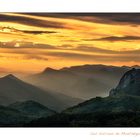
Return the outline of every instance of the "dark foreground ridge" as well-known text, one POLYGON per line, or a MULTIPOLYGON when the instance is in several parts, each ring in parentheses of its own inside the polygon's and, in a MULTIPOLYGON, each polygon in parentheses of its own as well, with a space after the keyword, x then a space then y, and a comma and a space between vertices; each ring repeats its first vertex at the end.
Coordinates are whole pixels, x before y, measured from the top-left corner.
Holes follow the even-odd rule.
POLYGON ((0 106, 0 127, 7 127, 5 126, 10 127, 15 127, 24 126, 22 125, 30 122, 33 120, 41 118, 50 116, 56 114, 56 112, 48 108, 43 105, 40 104, 40 103, 30 100, 28 101, 22 102, 18 102, 11 104, 8 106, 0 106))

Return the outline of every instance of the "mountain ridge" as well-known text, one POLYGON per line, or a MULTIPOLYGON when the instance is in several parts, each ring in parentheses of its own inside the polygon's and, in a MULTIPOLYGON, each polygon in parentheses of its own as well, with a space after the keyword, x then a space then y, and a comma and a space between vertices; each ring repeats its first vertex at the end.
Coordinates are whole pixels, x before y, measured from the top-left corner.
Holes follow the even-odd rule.
MULTIPOLYGON (((59 110, 59 111, 64 109, 73 104, 75 104, 81 100, 79 98, 79 100, 68 97, 65 97, 65 99, 61 98, 60 100, 59 95, 60 94, 46 90, 44 90, 31 84, 27 83, 12 75, 8 75, 1 78, 0 79, 0 104, 5 105, 13 103, 17 101, 21 101, 32 100, 36 101, 54 110, 59 110)), ((63 96, 61 95, 60 95, 61 97, 63 96)))
POLYGON ((88 65, 75 66, 62 68, 58 70, 50 68, 45 68, 42 72, 29 76, 25 78, 25 81, 44 89, 48 89, 52 91, 59 92, 66 95, 70 95, 73 97, 78 98, 87 99, 98 96, 107 96, 107 95, 111 88, 115 86, 117 82, 125 72, 129 70, 130 68, 126 66, 119 67, 115 66, 97 65, 90 65, 86 64, 88 65))

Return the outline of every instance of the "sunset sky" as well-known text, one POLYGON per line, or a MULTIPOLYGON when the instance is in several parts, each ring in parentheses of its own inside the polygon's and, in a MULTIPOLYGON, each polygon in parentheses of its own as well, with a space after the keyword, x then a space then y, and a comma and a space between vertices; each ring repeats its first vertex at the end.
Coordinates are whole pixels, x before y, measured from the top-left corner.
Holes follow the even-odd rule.
POLYGON ((42 71, 45 67, 50 67, 58 69, 62 67, 77 65, 90 64, 96 64, 115 65, 119 66, 126 65, 140 65, 140 14, 100 14, 92 13, 88 14, 56 13, 0 13, 0 72, 31 73, 42 71))

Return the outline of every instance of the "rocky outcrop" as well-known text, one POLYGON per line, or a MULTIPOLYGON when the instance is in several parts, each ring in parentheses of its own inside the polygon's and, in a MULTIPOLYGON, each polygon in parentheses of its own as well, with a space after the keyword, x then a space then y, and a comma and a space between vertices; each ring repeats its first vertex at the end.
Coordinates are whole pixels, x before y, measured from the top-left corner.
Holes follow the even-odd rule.
POLYGON ((119 83, 117 87, 116 88, 111 90, 109 95, 112 96, 122 94, 140 95, 140 69, 136 69, 134 68, 124 74, 119 83))

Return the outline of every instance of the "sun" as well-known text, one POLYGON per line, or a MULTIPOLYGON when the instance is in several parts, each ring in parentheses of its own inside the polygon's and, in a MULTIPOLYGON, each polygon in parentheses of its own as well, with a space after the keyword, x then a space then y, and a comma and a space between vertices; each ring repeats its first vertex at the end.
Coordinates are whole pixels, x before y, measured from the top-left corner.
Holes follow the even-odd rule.
POLYGON ((18 43, 16 43, 14 47, 20 47, 20 44, 18 43))

